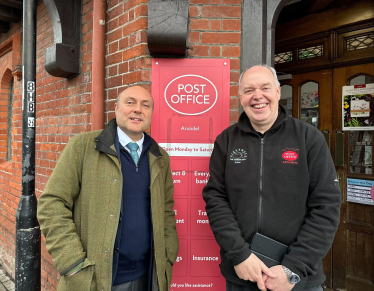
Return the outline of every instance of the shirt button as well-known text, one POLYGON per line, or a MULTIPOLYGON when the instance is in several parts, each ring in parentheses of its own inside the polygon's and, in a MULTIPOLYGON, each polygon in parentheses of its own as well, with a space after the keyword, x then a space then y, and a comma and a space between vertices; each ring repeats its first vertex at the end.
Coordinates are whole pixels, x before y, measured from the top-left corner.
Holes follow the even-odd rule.
POLYGON ((114 250, 117 254, 119 252, 119 248, 117 248, 114 250))
POLYGON ((103 252, 108 253, 108 251, 106 250, 103 252))
POLYGON ((112 215, 111 213, 110 217, 114 217, 113 213, 112 215))
POLYGON ((113 180, 116 182, 119 180, 115 179, 113 180))

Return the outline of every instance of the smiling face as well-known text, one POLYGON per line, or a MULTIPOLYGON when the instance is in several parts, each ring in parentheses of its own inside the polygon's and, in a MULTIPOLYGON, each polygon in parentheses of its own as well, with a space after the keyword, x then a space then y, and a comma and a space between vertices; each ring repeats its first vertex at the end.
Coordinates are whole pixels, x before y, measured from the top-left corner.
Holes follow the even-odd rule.
POLYGON ((135 86, 129 88, 125 90, 120 94, 118 102, 115 105, 115 112, 117 124, 123 132, 124 132, 135 142, 142 138, 142 133, 147 130, 150 126, 152 117, 153 109, 153 99, 147 90, 139 86, 135 86))
POLYGON ((250 120, 253 127, 256 131, 263 133, 271 127, 277 118, 278 114, 278 105, 280 97, 280 86, 276 86, 275 79, 270 70, 261 66, 255 66, 245 72, 241 80, 239 97, 244 110, 250 120))

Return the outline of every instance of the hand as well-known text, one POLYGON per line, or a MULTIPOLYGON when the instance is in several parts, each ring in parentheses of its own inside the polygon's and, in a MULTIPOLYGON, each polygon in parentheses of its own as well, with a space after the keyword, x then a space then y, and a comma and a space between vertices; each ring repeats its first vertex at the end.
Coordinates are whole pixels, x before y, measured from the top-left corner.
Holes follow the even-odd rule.
POLYGON ((273 291, 289 291, 296 285, 291 283, 290 283, 281 265, 277 265, 269 269, 271 271, 278 276, 274 277, 270 277, 266 278, 265 283, 266 288, 273 291))
POLYGON ((268 278, 275 278, 277 275, 272 271, 255 255, 251 254, 246 260, 239 264, 233 267, 235 270, 238 277, 244 280, 248 280, 252 282, 257 282, 258 288, 262 291, 266 291, 265 283, 263 279, 263 274, 268 278))

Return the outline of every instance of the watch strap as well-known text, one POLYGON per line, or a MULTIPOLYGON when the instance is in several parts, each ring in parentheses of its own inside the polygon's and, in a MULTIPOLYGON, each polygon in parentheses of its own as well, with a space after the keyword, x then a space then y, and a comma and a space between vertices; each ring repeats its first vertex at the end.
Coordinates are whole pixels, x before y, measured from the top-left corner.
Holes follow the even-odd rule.
POLYGON ((282 265, 282 269, 283 269, 290 283, 295 284, 299 282, 300 280, 300 279, 299 275, 296 274, 286 267, 282 265))

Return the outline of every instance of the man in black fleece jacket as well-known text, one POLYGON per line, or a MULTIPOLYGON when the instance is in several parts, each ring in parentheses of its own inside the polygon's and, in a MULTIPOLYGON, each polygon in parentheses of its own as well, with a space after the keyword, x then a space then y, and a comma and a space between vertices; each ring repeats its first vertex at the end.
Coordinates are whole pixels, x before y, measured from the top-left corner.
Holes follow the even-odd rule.
POLYGON ((331 246, 339 222, 341 195, 335 170, 328 147, 324 138, 317 128, 305 122, 287 116, 285 110, 279 105, 280 93, 280 86, 273 68, 264 65, 250 68, 239 79, 239 97, 244 110, 237 123, 224 130, 216 139, 210 162, 210 179, 202 192, 211 228, 221 249, 221 271, 226 280, 226 290, 258 290, 289 291, 303 278, 307 277, 306 290, 320 290, 325 278, 323 273, 322 260, 331 246), (250 249, 251 241, 256 232, 289 246, 288 251, 280 264, 269 269, 250 249))

